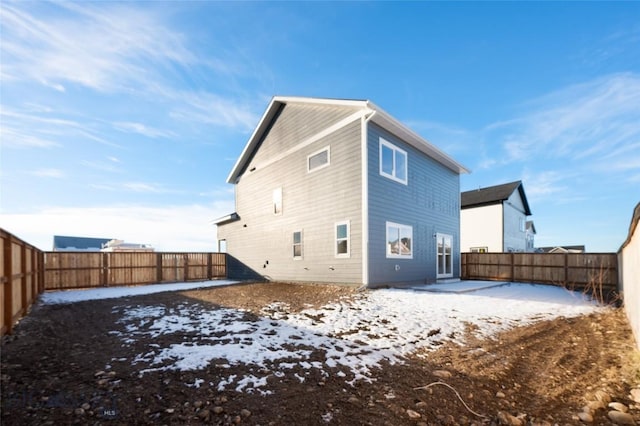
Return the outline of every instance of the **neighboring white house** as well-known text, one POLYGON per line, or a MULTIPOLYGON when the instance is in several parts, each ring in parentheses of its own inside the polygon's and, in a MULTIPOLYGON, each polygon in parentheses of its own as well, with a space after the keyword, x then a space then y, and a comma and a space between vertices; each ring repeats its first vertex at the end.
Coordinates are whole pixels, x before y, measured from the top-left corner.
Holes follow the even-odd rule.
POLYGON ((525 192, 521 180, 500 185, 463 192, 461 196, 461 252, 517 252, 534 251, 532 237, 535 230, 532 223, 528 234, 527 229, 527 218, 531 213, 525 192), (528 248, 528 237, 531 242, 528 248))
POLYGON ((537 251, 535 248, 535 241, 536 229, 533 221, 531 220, 530 220, 526 222, 526 247, 525 251, 528 252, 533 252, 537 251))

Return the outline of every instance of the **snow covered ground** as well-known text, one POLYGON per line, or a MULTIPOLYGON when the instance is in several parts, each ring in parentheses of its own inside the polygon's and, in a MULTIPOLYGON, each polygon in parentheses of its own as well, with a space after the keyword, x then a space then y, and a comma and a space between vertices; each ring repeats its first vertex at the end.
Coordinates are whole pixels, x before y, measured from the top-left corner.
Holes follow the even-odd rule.
POLYGON ((187 282, 164 284, 158 284, 122 287, 101 288, 78 290, 69 290, 49 292, 43 293, 40 299, 43 304, 61 304, 92 300, 116 298, 127 296, 132 296, 150 294, 168 291, 177 291, 228 285, 240 283, 238 281, 222 280, 213 280, 215 281, 193 282, 187 282))
MULTIPOLYGON (((409 289, 384 289, 359 293, 352 297, 314 309, 292 312, 284 300, 267 306, 258 318, 238 309, 222 308, 213 309, 200 303, 184 303, 173 306, 119 305, 113 309, 125 331, 113 331, 126 346, 143 339, 150 342, 146 350, 130 360, 114 360, 139 365, 141 374, 163 370, 199 370, 214 362, 218 366, 247 365, 253 373, 242 377, 232 375, 210 385, 220 390, 235 389, 239 391, 269 393, 266 377, 293 374, 302 382, 309 371, 315 369, 325 376, 334 375, 342 377, 349 383, 359 380, 370 380, 372 370, 385 361, 392 364, 404 362, 404 356, 421 349, 436 349, 443 341, 453 341, 462 345, 466 326, 473 323, 476 335, 488 337, 500 331, 546 319, 577 316, 604 309, 582 295, 558 287, 529 284, 508 284, 503 286, 462 293, 428 292, 409 289), (177 336, 164 346, 155 343, 158 336, 177 336)), ((73 292, 47 293, 44 303, 65 303, 83 299, 73 292)), ((118 297, 114 288, 113 292, 102 297, 118 297)), ((219 285, 227 285, 233 282, 212 282, 219 285)), ((199 379, 192 386, 200 386, 203 380, 199 379)), ((97 299, 98 290, 86 290, 95 294, 97 299)))

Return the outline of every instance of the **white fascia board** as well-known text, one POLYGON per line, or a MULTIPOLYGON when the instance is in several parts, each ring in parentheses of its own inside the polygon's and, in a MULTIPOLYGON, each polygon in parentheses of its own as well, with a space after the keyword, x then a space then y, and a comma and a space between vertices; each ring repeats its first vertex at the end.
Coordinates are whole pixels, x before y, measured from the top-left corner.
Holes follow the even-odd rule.
POLYGON ((337 106, 358 107, 366 107, 369 101, 363 100, 337 99, 327 98, 299 97, 275 96, 273 100, 283 103, 305 103, 321 105, 333 105, 337 106))
POLYGON ((403 124, 376 105, 368 101, 368 107, 378 112, 372 119, 372 121, 389 131, 415 148, 429 156, 451 170, 460 174, 467 173, 471 171, 457 162, 438 148, 403 124))

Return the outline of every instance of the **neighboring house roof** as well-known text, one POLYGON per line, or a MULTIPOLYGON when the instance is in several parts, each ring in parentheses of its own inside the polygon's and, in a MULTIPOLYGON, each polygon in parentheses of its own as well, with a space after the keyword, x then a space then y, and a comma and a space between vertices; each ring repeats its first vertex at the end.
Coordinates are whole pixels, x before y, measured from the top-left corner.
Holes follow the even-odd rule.
POLYGON ((541 247, 537 249, 545 253, 585 253, 585 245, 573 245, 571 246, 559 246, 541 247))
POLYGON ((100 251, 103 245, 110 241, 112 238, 90 238, 84 237, 62 236, 54 236, 53 245, 53 251, 100 251))
POLYGON ((523 186, 521 181, 516 181, 495 186, 468 191, 461 193, 461 209, 497 204, 500 204, 505 201, 517 190, 518 190, 524 206, 526 216, 532 215, 523 186))
POLYGON ((291 103, 301 103, 321 105, 353 107, 356 115, 353 119, 365 117, 440 163, 451 170, 460 174, 470 172, 442 151, 404 125, 369 100, 351 100, 320 98, 294 97, 285 97, 275 96, 271 101, 237 161, 227 179, 227 183, 235 183, 242 173, 252 157, 255 150, 259 145, 264 135, 269 129, 273 121, 285 105, 291 103))

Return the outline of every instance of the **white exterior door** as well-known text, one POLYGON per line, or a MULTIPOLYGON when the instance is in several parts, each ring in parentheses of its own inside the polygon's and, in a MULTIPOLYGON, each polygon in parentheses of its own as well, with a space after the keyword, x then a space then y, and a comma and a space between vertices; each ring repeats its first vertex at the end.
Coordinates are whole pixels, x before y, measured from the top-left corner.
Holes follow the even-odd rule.
POLYGON ((437 255, 437 279, 453 277, 452 258, 452 243, 453 239, 451 235, 436 233, 437 255))

